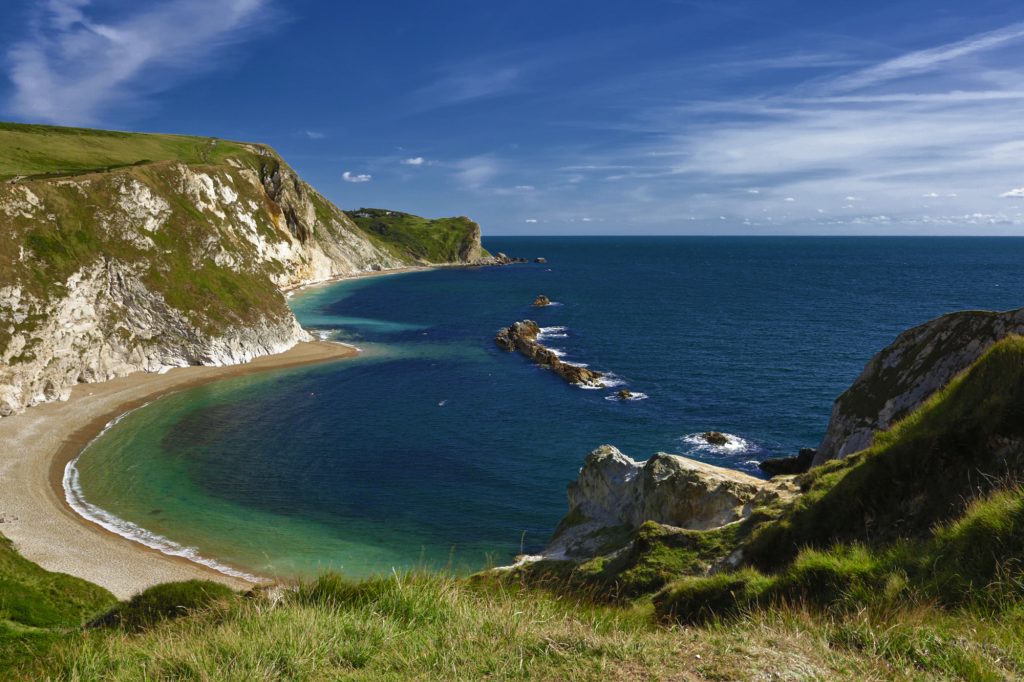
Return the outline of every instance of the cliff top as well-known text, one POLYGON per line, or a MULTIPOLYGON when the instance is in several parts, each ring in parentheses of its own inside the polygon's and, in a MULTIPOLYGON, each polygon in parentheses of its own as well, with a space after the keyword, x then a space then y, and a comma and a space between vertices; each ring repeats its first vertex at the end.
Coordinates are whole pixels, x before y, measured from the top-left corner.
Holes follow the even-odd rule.
POLYGON ((0 180, 46 178, 97 172, 162 161, 178 161, 188 164, 217 164, 230 156, 241 157, 251 156, 256 149, 270 151, 268 147, 197 136, 126 132, 0 122, 0 180))

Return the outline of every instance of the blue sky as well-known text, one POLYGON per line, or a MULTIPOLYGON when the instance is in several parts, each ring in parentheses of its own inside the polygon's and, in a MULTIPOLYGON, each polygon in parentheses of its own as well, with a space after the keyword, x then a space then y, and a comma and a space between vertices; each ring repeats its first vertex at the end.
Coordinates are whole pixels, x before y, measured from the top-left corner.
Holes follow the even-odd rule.
POLYGON ((1016 1, 862 0, 855 2, 663 0, 538 2, 534 0, 357 3, 320 0, 7 0, 0 9, 0 117, 11 120, 207 135, 269 143, 323 193, 344 208, 387 207, 431 216, 469 214, 492 234, 1024 234, 1024 4, 1016 1))

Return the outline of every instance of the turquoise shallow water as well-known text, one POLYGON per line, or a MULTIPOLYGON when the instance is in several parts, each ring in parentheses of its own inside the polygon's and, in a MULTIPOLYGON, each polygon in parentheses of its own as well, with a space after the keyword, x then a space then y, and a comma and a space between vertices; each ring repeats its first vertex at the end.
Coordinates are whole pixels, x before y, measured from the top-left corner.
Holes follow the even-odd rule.
POLYGON ((89 503, 209 557, 258 573, 309 575, 328 568, 360 575, 419 565, 470 570, 540 548, 565 510, 564 490, 589 450, 608 441, 639 460, 660 449, 754 472, 755 460, 818 444, 826 426, 832 399, 854 379, 870 356, 905 328, 954 309, 1018 307, 1024 299, 1024 239, 555 238, 486 240, 490 249, 548 258, 549 264, 435 271, 348 282, 312 289, 291 299, 298 318, 311 330, 358 345, 364 352, 355 360, 236 379, 175 394, 127 416, 90 446, 79 461, 80 484, 89 503), (547 342, 571 359, 614 374, 625 386, 648 399, 625 403, 608 399, 614 391, 584 391, 492 345, 496 328, 532 316, 548 329, 547 342), (739 449, 700 448, 687 437, 712 428, 742 437, 739 449), (559 304, 538 311, 528 305, 541 292, 559 304))

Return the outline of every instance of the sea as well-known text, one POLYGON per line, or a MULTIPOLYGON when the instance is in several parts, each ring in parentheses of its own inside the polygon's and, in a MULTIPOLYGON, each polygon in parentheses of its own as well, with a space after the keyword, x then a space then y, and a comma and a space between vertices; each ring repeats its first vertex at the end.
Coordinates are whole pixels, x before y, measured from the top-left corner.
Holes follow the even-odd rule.
POLYGON ((607 442, 640 461, 657 452, 675 453, 758 475, 757 461, 818 445, 825 431, 834 399, 858 376, 867 361, 902 331, 942 314, 963 309, 1010 309, 1024 305, 1024 238, 553 237, 484 239, 486 248, 532 259, 529 263, 498 267, 452 268, 345 281, 308 288, 288 299, 300 322, 319 338, 356 345, 362 352, 354 359, 231 379, 173 394, 119 418, 86 448, 66 474, 65 485, 78 511, 139 542, 240 574, 306 579, 328 570, 358 577, 421 568, 467 573, 540 551, 567 508, 566 491, 590 451, 607 442), (583 390, 493 343, 497 329, 524 318, 539 322, 544 342, 571 361, 608 373, 607 389, 583 390), (715 448, 698 437, 709 429, 729 434, 729 444, 715 448), (530 306, 539 293, 555 302, 547 308, 530 306), (635 399, 617 399, 624 387, 635 399))

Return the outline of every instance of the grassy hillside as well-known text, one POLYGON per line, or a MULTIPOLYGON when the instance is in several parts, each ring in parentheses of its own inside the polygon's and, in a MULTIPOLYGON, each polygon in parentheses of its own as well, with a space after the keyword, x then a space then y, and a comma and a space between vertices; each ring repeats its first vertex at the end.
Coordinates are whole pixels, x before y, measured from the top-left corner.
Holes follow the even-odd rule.
POLYGON ((364 231, 377 238, 391 249, 412 254, 416 259, 428 262, 457 262, 477 259, 486 254, 479 247, 479 226, 468 218, 460 217, 429 219, 401 212, 381 209, 362 208, 355 211, 347 211, 347 215, 364 231))
POLYGON ((112 594, 97 586, 80 579, 63 574, 46 571, 17 554, 9 540, 0 535, 0 672, 20 660, 29 659, 61 636, 65 630, 79 628, 83 623, 110 608, 116 601, 112 594))
POLYGON ((145 134, 63 127, 6 123, 0 122, 0 180, 16 177, 27 178, 51 177, 101 171, 159 161, 179 161, 190 164, 215 164, 230 156, 243 156, 250 153, 243 145, 211 138, 157 134, 145 134))

